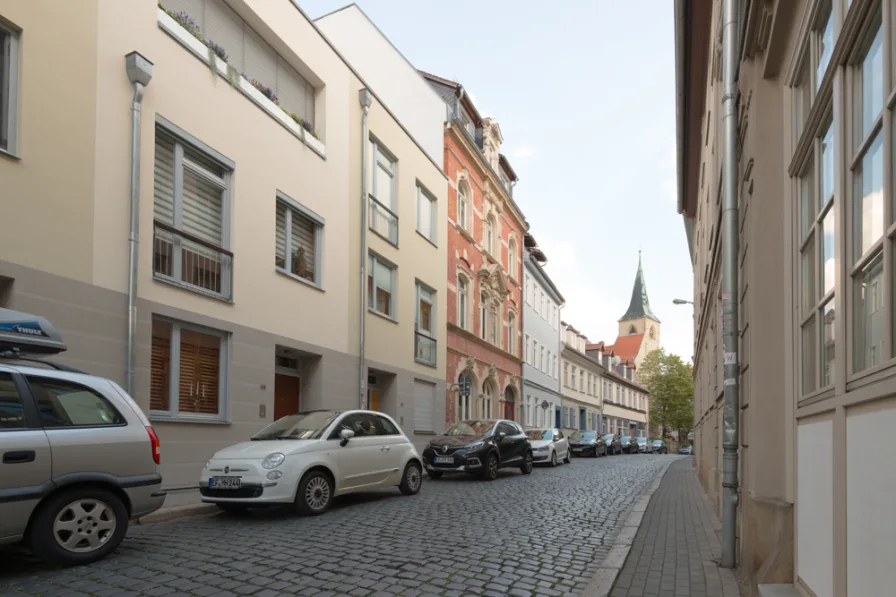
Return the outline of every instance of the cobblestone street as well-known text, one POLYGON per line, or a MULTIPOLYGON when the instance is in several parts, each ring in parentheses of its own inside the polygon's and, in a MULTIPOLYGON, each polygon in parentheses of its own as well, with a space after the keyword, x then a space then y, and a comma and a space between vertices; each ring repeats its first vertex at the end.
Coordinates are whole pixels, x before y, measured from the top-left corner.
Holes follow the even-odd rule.
POLYGON ((339 498, 330 513, 317 518, 300 518, 283 511, 262 511, 241 519, 222 515, 200 516, 132 528, 118 551, 105 560, 90 566, 60 570, 48 569, 20 554, 0 554, 0 595, 80 596, 179 595, 252 595, 270 597, 277 595, 352 596, 385 595, 419 596, 500 595, 545 596, 578 595, 607 551, 626 512, 672 456, 623 455, 608 458, 579 459, 555 469, 538 468, 528 478, 515 471, 503 471, 498 481, 488 483, 461 476, 425 482, 419 495, 405 498, 396 491, 339 498))

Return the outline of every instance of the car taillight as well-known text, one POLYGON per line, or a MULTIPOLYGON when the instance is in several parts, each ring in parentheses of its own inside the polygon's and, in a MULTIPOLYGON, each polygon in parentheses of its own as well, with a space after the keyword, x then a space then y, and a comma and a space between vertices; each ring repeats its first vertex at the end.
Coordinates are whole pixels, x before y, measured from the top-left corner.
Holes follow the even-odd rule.
POLYGON ((158 465, 160 464, 160 442, 158 437, 154 430, 151 426, 147 426, 146 429, 150 438, 152 447, 152 453, 154 462, 158 465))

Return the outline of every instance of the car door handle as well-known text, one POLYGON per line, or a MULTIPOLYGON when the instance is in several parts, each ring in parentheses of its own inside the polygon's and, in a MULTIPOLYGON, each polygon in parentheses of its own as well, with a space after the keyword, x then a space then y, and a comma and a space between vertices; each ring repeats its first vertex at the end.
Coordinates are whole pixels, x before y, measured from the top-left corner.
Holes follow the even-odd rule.
POLYGON ((26 463, 33 462, 36 458, 36 452, 32 450, 27 450, 23 451, 15 451, 5 452, 1 461, 5 464, 26 463))
POLYGON ((391 447, 389 446, 383 446, 382 448, 381 446, 381 451, 390 451, 391 447))

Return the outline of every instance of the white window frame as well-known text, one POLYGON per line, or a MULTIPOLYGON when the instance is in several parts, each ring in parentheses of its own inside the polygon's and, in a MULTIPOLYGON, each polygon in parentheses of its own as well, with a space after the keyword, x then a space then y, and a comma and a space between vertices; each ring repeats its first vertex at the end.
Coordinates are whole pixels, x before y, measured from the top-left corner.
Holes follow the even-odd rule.
POLYGON ((314 226, 314 280, 312 281, 292 273, 288 264, 283 268, 276 266, 278 272, 298 281, 323 290, 322 278, 323 254, 323 237, 326 220, 282 192, 278 191, 276 205, 282 204, 286 209, 285 228, 285 250, 289 253, 291 247, 292 225, 291 225, 293 214, 297 213, 311 221, 314 226))
POLYGON ((437 202, 436 198, 418 182, 417 187, 417 218, 416 229, 419 234, 434 245, 437 245, 437 234, 436 219, 437 202), (422 214, 421 205, 423 201, 428 201, 430 205, 430 236, 421 230, 421 216, 422 214))
POLYGON ((507 346, 506 348, 507 352, 515 356, 515 350, 516 344, 515 340, 516 324, 516 313, 512 311, 508 311, 508 320, 507 346))
POLYGON ((369 211, 368 218, 368 228, 387 242, 398 247, 400 234, 397 200, 397 159, 372 136, 370 140, 372 158, 371 165, 371 179, 370 198, 376 202, 369 211), (382 205, 395 220, 395 235, 394 239, 380 233, 373 224, 373 218, 377 216, 373 209, 374 206, 378 208, 382 205), (393 183, 389 186, 391 190, 389 198, 381 197, 377 190, 378 182, 379 164, 388 166, 386 173, 393 183))
POLYGON ((463 274, 458 274, 456 294, 457 298, 457 318, 458 326, 462 329, 467 330, 469 321, 469 293, 471 285, 468 277, 463 274), (463 285, 464 291, 460 292, 463 285))
POLYGON ((516 279, 516 250, 517 250, 515 238, 510 238, 508 245, 508 272, 511 279, 516 279))
POLYGON ((488 315, 487 298, 483 292, 480 292, 480 296, 479 313, 480 317, 479 328, 479 337, 484 340, 487 340, 488 331, 487 322, 488 315))
MULTIPOLYGON (((437 325, 436 321, 437 313, 437 309, 436 291, 431 287, 418 280, 415 285, 416 296, 415 311, 415 332, 432 339, 435 344, 437 342, 436 333, 437 325), (430 305, 430 322, 431 330, 423 329, 420 324, 421 320, 420 306, 422 301, 430 305), (424 293, 428 293, 430 297, 426 297, 424 293)), ((415 347, 415 360, 420 363, 431 366, 436 366, 438 359, 437 350, 432 362, 417 357, 416 345, 415 347)))
POLYGON ((525 362, 531 366, 532 362, 531 357, 531 339, 529 334, 525 334, 525 362))
POLYGON ((19 113, 18 109, 19 83, 19 71, 20 31, 0 16, 0 43, 6 43, 6 51, 7 61, 6 65, 0 65, 0 87, 4 88, 3 98, 4 104, 0 106, 0 130, 5 128, 7 135, 7 142, 6 147, 0 146, 0 153, 5 153, 18 158, 18 135, 19 113))
POLYGON ((484 243, 487 252, 494 257, 496 257, 496 241, 495 241, 497 233, 496 229, 497 227, 496 219, 493 214, 488 214, 485 219, 485 226, 484 243))
POLYGON ((397 267, 386 259, 373 252, 368 252, 368 266, 367 277, 373 277, 373 292, 367 297, 368 307, 368 311, 397 322, 396 309, 396 297, 397 267), (375 293, 376 289, 376 268, 379 267, 384 267, 390 271, 391 284, 390 293, 390 310, 392 315, 377 310, 375 293))
POLYGON ((229 421, 228 369, 231 335, 223 331, 166 317, 152 316, 153 321, 163 322, 171 326, 171 332, 169 360, 169 410, 149 410, 149 417, 154 420, 176 420, 200 423, 211 422, 217 423, 229 421), (218 404, 218 415, 209 415, 197 413, 183 413, 179 412, 180 388, 180 355, 181 333, 184 329, 218 337, 220 341, 219 357, 218 404))
POLYGON ((467 220, 469 216, 469 209, 470 195, 472 194, 471 187, 465 181, 461 181, 458 185, 457 200, 457 221, 462 229, 467 230, 468 228, 467 220))

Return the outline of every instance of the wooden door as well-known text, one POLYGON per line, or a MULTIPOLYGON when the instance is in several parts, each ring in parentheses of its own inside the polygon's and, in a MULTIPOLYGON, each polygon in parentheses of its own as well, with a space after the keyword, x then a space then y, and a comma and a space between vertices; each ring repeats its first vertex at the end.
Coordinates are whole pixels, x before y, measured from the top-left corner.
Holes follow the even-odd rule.
POLYGON ((275 374, 275 389, 274 420, 277 420, 285 416, 299 412, 300 402, 300 378, 286 375, 275 374))
POLYGON ((369 410, 379 411, 378 390, 371 388, 369 391, 369 410))
POLYGON ((510 420, 514 420, 514 410, 515 403, 511 401, 504 401, 504 413, 503 418, 510 420))

